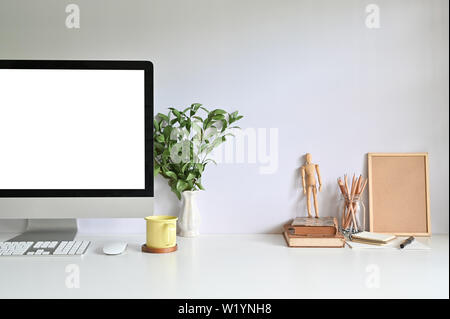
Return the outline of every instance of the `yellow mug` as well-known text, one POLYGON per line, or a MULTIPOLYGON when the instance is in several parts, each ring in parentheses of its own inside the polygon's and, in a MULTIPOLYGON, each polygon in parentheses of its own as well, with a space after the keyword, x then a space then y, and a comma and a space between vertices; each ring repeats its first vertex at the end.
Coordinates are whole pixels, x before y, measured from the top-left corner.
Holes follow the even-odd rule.
POLYGON ((174 216, 149 216, 145 218, 147 225, 146 246, 149 248, 168 248, 176 246, 176 223, 178 218, 174 216))

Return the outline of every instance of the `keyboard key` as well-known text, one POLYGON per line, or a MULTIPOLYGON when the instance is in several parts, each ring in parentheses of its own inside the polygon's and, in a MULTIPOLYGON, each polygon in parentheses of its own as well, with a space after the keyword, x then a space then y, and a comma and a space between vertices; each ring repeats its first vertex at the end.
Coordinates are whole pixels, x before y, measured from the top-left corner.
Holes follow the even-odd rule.
POLYGON ((64 241, 60 243, 57 247, 53 253, 53 255, 62 255, 62 251, 65 246, 67 243, 67 241, 64 241))
POLYGON ((47 247, 51 244, 49 243, 51 242, 47 241, 43 243, 40 248, 49 248, 47 247))
POLYGON ((48 248, 54 249, 57 245, 59 243, 57 241, 53 241, 49 244, 48 248))
POLYGON ((69 252, 68 254, 70 255, 74 255, 80 246, 82 242, 78 241, 72 246, 72 247, 69 252))
POLYGON ((77 251, 76 254, 78 255, 82 255, 85 251, 90 243, 89 241, 83 241, 81 245, 77 251))
POLYGON ((62 255, 63 253, 63 252, 68 246, 69 248, 69 242, 65 241, 66 242, 61 242, 61 244, 57 247, 56 251, 59 251, 62 255))
POLYGON ((68 242, 67 244, 62 251, 63 254, 68 254, 68 253, 74 244, 75 242, 73 241, 68 242))
POLYGON ((51 253, 49 251, 45 251, 41 254, 44 255, 48 255, 51 253))
POLYGON ((38 249, 36 248, 40 248, 43 243, 44 242, 38 241, 34 246, 33 248, 38 249))

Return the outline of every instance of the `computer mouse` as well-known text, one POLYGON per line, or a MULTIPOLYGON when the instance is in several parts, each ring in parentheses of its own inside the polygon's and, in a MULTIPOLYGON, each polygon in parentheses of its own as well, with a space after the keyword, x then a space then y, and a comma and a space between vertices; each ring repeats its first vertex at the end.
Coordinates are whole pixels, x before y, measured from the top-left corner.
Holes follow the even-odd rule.
POLYGON ((122 253, 126 250, 127 244, 128 243, 122 242, 111 242, 113 243, 108 243, 104 245, 103 249, 103 253, 107 255, 117 255, 122 253))

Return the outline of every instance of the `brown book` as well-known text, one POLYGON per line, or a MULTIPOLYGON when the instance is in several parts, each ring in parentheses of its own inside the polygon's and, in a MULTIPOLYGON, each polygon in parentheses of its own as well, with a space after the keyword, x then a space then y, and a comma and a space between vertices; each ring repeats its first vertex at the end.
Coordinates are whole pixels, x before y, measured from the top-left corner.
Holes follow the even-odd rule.
POLYGON ((292 235, 321 235, 332 236, 336 234, 338 228, 337 219, 333 217, 314 218, 302 217, 296 217, 292 222, 292 223, 284 226, 286 232, 292 235))
POLYGON ((286 230, 283 234, 288 246, 290 247, 319 248, 343 248, 345 245, 345 239, 342 234, 338 233, 333 236, 306 236, 290 235, 286 230))

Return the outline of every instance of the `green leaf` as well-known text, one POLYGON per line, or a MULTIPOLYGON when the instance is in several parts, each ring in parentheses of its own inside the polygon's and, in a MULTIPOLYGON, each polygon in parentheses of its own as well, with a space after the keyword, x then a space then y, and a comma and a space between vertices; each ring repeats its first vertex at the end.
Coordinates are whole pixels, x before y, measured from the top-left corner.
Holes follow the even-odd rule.
POLYGON ((203 123, 203 129, 205 130, 210 127, 212 126, 213 122, 210 120, 205 120, 203 123))
POLYGON ((200 109, 204 110, 208 115, 210 112, 210 111, 205 108, 201 106, 200 105, 200 109))
POLYGON ((217 147, 226 140, 224 138, 226 137, 219 137, 217 138, 213 141, 213 142, 211 146, 212 148, 213 149, 217 147))
POLYGON ((214 120, 225 120, 225 116, 220 114, 219 115, 215 115, 211 118, 214 120))
POLYGON ((176 185, 171 185, 171 189, 175 194, 180 201, 181 199, 181 192, 178 191, 176 187, 176 185))
POLYGON ((205 133, 205 134, 204 138, 208 140, 218 135, 218 130, 216 128, 212 128, 208 130, 205 133))
POLYGON ((200 174, 204 171, 204 165, 200 163, 197 163, 196 166, 197 169, 199 170, 200 174))
POLYGON ((158 117, 167 122, 169 122, 169 117, 161 113, 158 113, 157 116, 158 117))
POLYGON ((166 126, 163 130, 163 135, 165 140, 169 141, 170 140, 170 136, 172 131, 172 127, 170 126, 166 126))
POLYGON ((213 162, 216 166, 217 164, 217 162, 215 160, 211 159, 206 159, 204 163, 207 164, 205 163, 213 162))
POLYGON ((157 152, 158 150, 158 153, 162 153, 165 148, 166 147, 162 144, 157 142, 154 142, 154 147, 157 152))
POLYGON ((161 169, 159 165, 154 165, 154 176, 156 176, 160 173, 161 169))
POLYGON ((226 129, 228 125, 227 121, 226 120, 222 120, 222 126, 221 133, 223 133, 226 129))
POLYGON ((200 153, 204 153, 202 152, 208 147, 210 146, 207 144, 203 144, 205 145, 201 145, 200 149, 200 153))
POLYGON ((181 193, 182 192, 188 187, 188 183, 182 180, 178 180, 176 185, 176 189, 181 193))
POLYGON ((172 108, 172 111, 175 116, 179 119, 181 118, 181 113, 177 110, 172 108))
POLYGON ((203 104, 195 103, 191 105, 192 109, 191 114, 191 116, 195 114, 202 105, 203 104))
POLYGON ((159 135, 157 136, 156 137, 156 141, 162 143, 164 143, 164 136, 163 135, 159 135))
POLYGON ((195 178, 195 175, 191 173, 189 173, 186 179, 186 181, 189 181, 195 178))
POLYGON ((181 171, 182 171, 184 174, 185 170, 189 164, 190 164, 192 163, 189 162, 185 163, 182 167, 181 171))
POLYGON ((159 131, 159 126, 160 128, 159 123, 155 118, 153 121, 154 126, 154 130, 159 131))
POLYGON ((166 162, 169 158, 170 156, 170 150, 165 148, 161 155, 162 159, 166 162))
POLYGON ((198 181, 194 184, 196 185, 200 188, 198 189, 205 190, 200 181, 198 181))
POLYGON ((221 109, 216 109, 211 112, 211 113, 215 115, 220 114, 227 114, 227 112, 221 109))
POLYGON ((236 111, 230 114, 229 115, 229 124, 231 124, 238 120, 242 118, 244 116, 238 116, 238 111, 236 111))
POLYGON ((171 179, 176 180, 178 179, 177 174, 171 171, 166 171, 165 174, 166 175, 171 178, 171 179))
POLYGON ((199 125, 194 122, 193 121, 192 126, 193 130, 199 135, 203 134, 202 133, 202 129, 199 125))
POLYGON ((236 136, 232 133, 227 133, 222 136, 224 137, 229 136, 234 137, 236 136))

